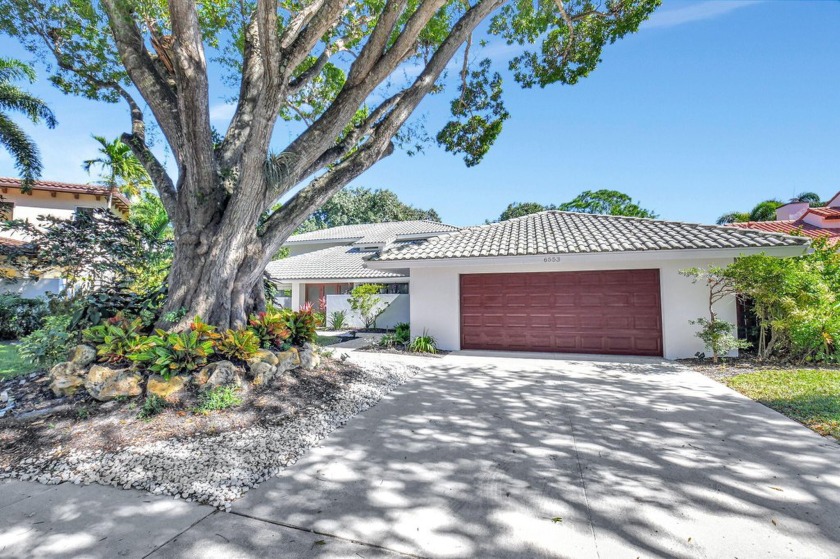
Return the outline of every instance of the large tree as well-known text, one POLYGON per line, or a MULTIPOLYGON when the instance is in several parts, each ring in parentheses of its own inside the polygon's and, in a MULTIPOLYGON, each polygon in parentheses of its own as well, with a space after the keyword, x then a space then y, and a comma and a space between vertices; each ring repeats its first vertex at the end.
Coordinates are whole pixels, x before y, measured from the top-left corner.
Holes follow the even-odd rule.
POLYGON ((0 0, 0 29, 36 53, 54 56, 52 81, 63 91, 113 103, 122 99, 130 108, 131 130, 122 137, 146 167, 173 224, 175 247, 166 311, 186 310, 185 317, 198 315, 221 327, 244 324, 248 312, 264 303, 260 279, 266 264, 303 220, 339 190, 401 145, 416 145, 411 126, 404 126, 426 95, 439 92, 449 81, 441 78, 457 54, 464 56, 453 73, 457 84, 451 119, 436 138, 445 148, 476 164, 494 141, 508 115, 501 101, 502 76, 492 70, 489 57, 476 61, 476 51, 494 37, 518 48, 508 67, 522 87, 576 82, 596 68, 604 46, 636 30, 661 0, 334 0, 220 0, 213 2, 126 0, 0 0), (238 87, 235 112, 224 135, 218 138, 211 126, 208 54, 226 65, 238 87), (147 105, 177 163, 177 178, 170 175, 148 145, 142 105, 147 105), (281 118, 299 121, 288 129, 297 135, 279 150, 271 150, 276 123, 281 118), (487 20, 476 43, 471 38, 487 20))
POLYGON ((656 218, 657 214, 650 210, 643 208, 628 195, 619 191, 604 189, 593 191, 587 189, 570 201, 556 205, 544 205, 534 202, 526 202, 522 203, 516 202, 509 204, 496 221, 503 221, 547 210, 555 210, 584 213, 649 218, 656 218))
POLYGON ((303 232, 332 227, 355 224, 411 220, 426 220, 440 222, 440 217, 434 209, 424 210, 402 202, 393 191, 386 189, 379 189, 373 190, 364 187, 344 188, 332 197, 301 224, 298 231, 303 232))

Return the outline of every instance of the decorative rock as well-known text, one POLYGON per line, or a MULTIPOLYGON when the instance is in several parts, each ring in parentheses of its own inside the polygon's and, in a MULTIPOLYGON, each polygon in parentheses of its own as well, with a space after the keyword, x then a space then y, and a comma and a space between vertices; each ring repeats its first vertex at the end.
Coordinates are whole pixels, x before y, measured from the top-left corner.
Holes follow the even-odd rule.
POLYGON ((52 381, 50 388, 57 397, 68 396, 74 395, 84 384, 83 371, 78 369, 72 362, 64 362, 56 365, 51 369, 50 374, 52 381))
POLYGON ((253 357, 247 360, 249 366, 260 362, 268 364, 275 367, 278 363, 278 356, 271 351, 266 349, 259 349, 254 355, 253 357))
POLYGON ((84 380, 84 387, 92 397, 100 401, 109 401, 121 396, 131 397, 140 395, 142 391, 141 381, 142 377, 138 374, 128 369, 113 369, 99 365, 94 365, 88 372, 84 380))
POLYGON ((5 403, 9 401, 9 395, 7 390, 4 390, 0 395, 0 402, 5 403))
POLYGON ((320 366, 321 360, 320 355, 312 349, 305 349, 300 352, 300 359, 301 367, 306 370, 313 370, 320 366))
POLYGON ((279 372, 284 372, 293 369, 301 364, 301 359, 297 348, 291 348, 287 351, 280 352, 276 355, 278 359, 277 368, 279 372))
POLYGON ((250 371, 254 378, 253 383, 256 386, 269 384, 277 372, 277 368, 265 362, 258 362, 252 364, 250 367, 250 371))
POLYGON ((244 389, 246 385, 242 379, 244 372, 229 361, 219 361, 205 366, 201 371, 207 374, 207 380, 203 383, 196 382, 200 385, 202 391, 219 386, 230 385, 234 385, 244 389))
POLYGON ((147 380, 146 390, 148 394, 153 394, 165 400, 175 400, 179 399, 181 394, 185 388, 188 380, 185 376, 173 375, 167 381, 162 375, 153 375, 147 380))
POLYGON ((83 344, 79 344, 71 351, 69 357, 71 362, 79 369, 83 369, 96 361, 97 355, 96 349, 88 345, 83 344))

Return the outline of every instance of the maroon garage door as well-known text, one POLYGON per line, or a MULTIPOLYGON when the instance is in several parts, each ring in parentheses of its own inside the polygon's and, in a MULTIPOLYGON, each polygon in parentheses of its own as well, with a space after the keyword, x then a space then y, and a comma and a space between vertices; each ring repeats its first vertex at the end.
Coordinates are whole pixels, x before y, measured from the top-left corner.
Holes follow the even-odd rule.
POLYGON ((461 341, 464 349, 538 351, 662 356, 662 343, 659 270, 613 270, 607 271, 486 274, 460 275, 461 341))

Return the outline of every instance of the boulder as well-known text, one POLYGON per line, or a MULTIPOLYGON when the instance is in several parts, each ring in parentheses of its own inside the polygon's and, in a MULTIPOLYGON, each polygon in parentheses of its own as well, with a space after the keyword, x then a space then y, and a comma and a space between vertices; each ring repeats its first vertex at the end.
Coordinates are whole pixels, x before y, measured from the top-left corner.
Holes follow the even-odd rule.
POLYGON ((173 375, 168 380, 160 375, 154 375, 148 378, 146 388, 147 394, 153 394, 165 400, 171 401, 179 399, 186 387, 188 381, 187 377, 179 375, 173 375))
POLYGON ((259 349, 252 358, 248 359, 247 362, 250 366, 256 363, 266 363, 272 366, 276 366, 278 363, 278 356, 270 350, 264 349, 259 349))
POLYGON ((313 370, 320 366, 321 358, 319 354, 313 349, 304 348, 304 349, 300 351, 300 366, 306 370, 313 370))
POLYGON ((237 367, 230 361, 219 361, 206 366, 197 373, 194 377, 194 382, 200 386, 200 390, 207 390, 218 386, 233 385, 243 389, 247 386, 243 380, 244 372, 241 368, 237 367))
POLYGON ((50 372, 50 377, 52 380, 50 387, 54 394, 58 397, 74 395, 84 384, 84 370, 77 367, 71 362, 65 362, 55 365, 50 372))
POLYGON ((277 353, 278 362, 277 365, 278 372, 283 372, 291 370, 295 368, 301 364, 300 356, 297 348, 290 348, 289 350, 277 353))
POLYGON ((96 349, 88 345, 83 344, 79 344, 72 349, 69 355, 70 362, 74 364, 78 369, 83 369, 95 362, 97 357, 97 353, 96 349))
POLYGON ((142 377, 134 371, 128 368, 114 369, 99 365, 94 365, 85 376, 84 381, 85 388, 92 397, 100 401, 108 401, 120 397, 133 397, 142 394, 142 377))
POLYGON ((277 367, 276 367, 264 362, 258 362, 250 365, 250 372, 253 377, 253 384, 257 386, 269 384, 277 372, 277 367))

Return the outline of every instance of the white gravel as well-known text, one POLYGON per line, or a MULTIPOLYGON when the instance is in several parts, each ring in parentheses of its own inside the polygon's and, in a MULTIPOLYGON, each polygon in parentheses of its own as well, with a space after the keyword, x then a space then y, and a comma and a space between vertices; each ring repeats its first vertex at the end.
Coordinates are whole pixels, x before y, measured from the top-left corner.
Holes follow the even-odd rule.
POLYGON ((418 372, 416 367, 398 362, 355 357, 364 373, 341 391, 328 407, 310 407, 281 425, 253 427, 219 435, 160 441, 151 444, 126 447, 115 452, 91 451, 73 451, 61 456, 60 448, 52 454, 23 460, 17 469, 0 473, 0 479, 10 477, 50 484, 69 482, 80 484, 96 483, 145 490, 211 505, 229 511, 231 502, 284 468, 295 463, 307 450, 355 415, 375 405, 382 397, 418 372))

